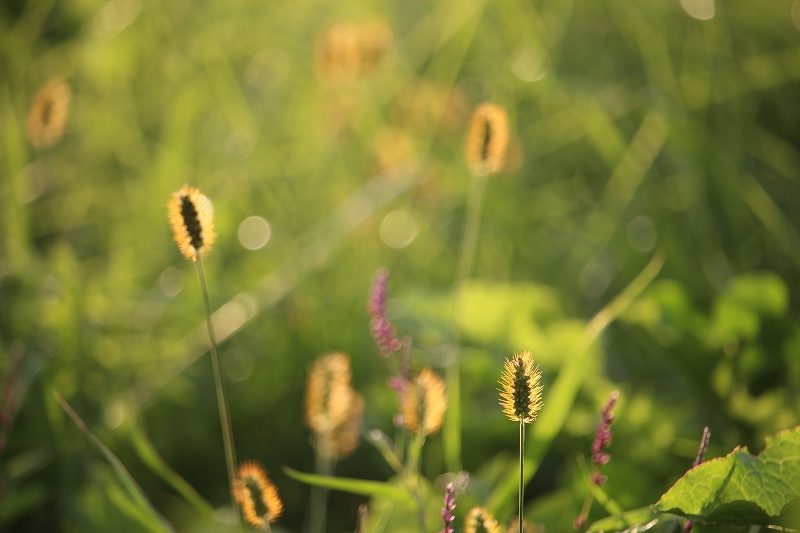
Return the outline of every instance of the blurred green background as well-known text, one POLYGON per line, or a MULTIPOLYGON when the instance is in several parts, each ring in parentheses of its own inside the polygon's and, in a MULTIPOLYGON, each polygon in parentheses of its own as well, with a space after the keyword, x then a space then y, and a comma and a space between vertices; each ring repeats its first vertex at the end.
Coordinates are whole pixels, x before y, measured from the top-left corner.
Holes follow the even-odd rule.
MULTIPOLYGON (((588 452, 603 403, 614 388, 621 392, 605 489, 628 510, 653 503, 692 463, 704 425, 711 426, 710 458, 743 444, 758 452, 764 436, 800 423, 800 195, 794 191, 800 171, 800 3, 697 0, 297 0, 293 2, 153 0, 6 1, 0 6, 0 374, 4 384, 0 481, 0 529, 7 531, 142 531, 110 465, 61 410, 51 393, 57 390, 122 461, 156 507, 179 531, 212 531, 214 526, 147 466, 133 444, 132 420, 139 424, 165 462, 216 509, 229 502, 211 365, 205 352, 201 297, 194 267, 180 256, 167 225, 165 203, 186 182, 198 187, 214 202, 218 239, 205 264, 219 330, 238 458, 262 461, 277 483, 287 509, 275 532, 303 531, 310 488, 284 475, 282 465, 313 472, 314 452, 303 422, 302 399, 307 365, 321 354, 338 349, 352 356, 354 388, 366 396, 365 428, 391 432, 397 400, 385 383, 388 371, 370 335, 366 302, 371 276, 380 265, 390 268, 390 314, 399 332, 414 338, 413 367, 432 366, 443 374, 445 331, 470 179, 461 154, 470 109, 488 99, 508 109, 512 132, 506 171, 488 182, 473 278, 465 302, 462 341, 463 466, 473 474, 472 495, 480 502, 490 491, 494 472, 515 458, 517 427, 502 416, 495 392, 504 356, 530 349, 543 369, 545 392, 591 317, 633 279, 659 247, 667 254, 661 274, 594 347, 576 400, 526 493, 529 519, 551 532, 570 531, 586 492, 575 457, 588 452), (63 139, 51 147, 34 148, 25 137, 30 104, 39 88, 53 76, 64 76, 74 93, 63 139), (366 36, 356 60, 346 54, 353 33, 366 36)), ((386 481, 392 472, 375 449, 365 443, 335 467, 338 475, 386 481)), ((362 497, 333 491, 326 531, 353 531, 362 497)), ((444 471, 440 433, 427 442, 421 470, 432 483, 444 471)), ((596 503, 589 522, 606 515, 596 503)))

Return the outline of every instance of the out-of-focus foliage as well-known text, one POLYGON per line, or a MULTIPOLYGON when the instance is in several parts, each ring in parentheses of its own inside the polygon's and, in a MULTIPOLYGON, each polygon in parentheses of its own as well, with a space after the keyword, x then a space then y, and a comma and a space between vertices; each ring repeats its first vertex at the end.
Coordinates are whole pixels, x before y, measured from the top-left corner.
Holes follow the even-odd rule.
MULTIPOLYGON (((544 373, 545 408, 568 410, 552 439, 532 425, 529 441, 547 443, 526 494, 526 518, 552 532, 570 531, 588 489, 575 457, 589 450, 601 407, 612 390, 620 390, 604 492, 637 519, 691 466, 704 425, 711 428, 710 460, 741 444, 758 453, 765 436, 800 423, 800 196, 795 191, 800 173, 800 3, 703 0, 328 0, 193 2, 186 0, 11 0, 0 7, 0 529, 11 531, 141 531, 142 522, 113 466, 63 412, 51 391, 58 391, 130 473, 156 508, 178 531, 216 531, 230 514, 223 449, 197 277, 171 240, 164 207, 171 193, 188 181, 213 201, 218 238, 205 264, 219 337, 238 458, 264 463, 287 505, 276 530, 302 531, 310 487, 285 475, 282 466, 313 473, 315 453, 301 411, 306 368, 318 355, 336 350, 351 355, 353 388, 365 396, 364 428, 392 434, 397 394, 384 383, 390 371, 370 336, 366 301, 370 278, 380 265, 390 268, 390 314, 400 334, 413 337, 412 366, 444 372, 446 329, 470 178, 462 156, 468 114, 479 102, 492 101, 508 110, 511 133, 506 170, 488 181, 473 277, 464 301, 461 362, 462 464, 473 475, 455 510, 457 531, 472 504, 485 504, 515 468, 516 427, 502 416, 495 391, 503 360, 513 350, 531 350, 544 373), (547 397, 592 318, 642 270, 658 247, 666 253, 662 271, 618 321, 607 326, 573 375, 574 404, 549 407, 547 397), (28 111, 40 87, 60 75, 72 87, 64 133, 52 146, 28 141, 28 111)), ((425 515, 433 528, 444 488, 441 433, 428 437, 419 464, 425 515)), ((396 476, 379 450, 363 441, 353 454, 334 465, 336 476, 383 482, 396 476)), ((326 530, 352 531, 365 496, 331 491, 326 530)), ((417 529, 413 510, 392 513, 391 530, 417 529)), ((610 514, 595 502, 588 523, 610 514)), ((505 525, 513 513, 503 507, 496 517, 505 525)), ((658 519, 660 531, 676 526, 674 519, 658 519)), ((372 514, 392 504, 377 500, 372 514)))

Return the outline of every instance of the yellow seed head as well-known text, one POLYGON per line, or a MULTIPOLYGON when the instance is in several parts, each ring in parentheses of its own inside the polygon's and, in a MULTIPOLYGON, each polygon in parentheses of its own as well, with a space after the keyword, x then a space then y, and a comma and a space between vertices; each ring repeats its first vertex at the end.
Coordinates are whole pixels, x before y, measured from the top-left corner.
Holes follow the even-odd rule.
POLYGON ((486 508, 482 507, 473 507, 465 519, 465 524, 464 529, 465 533, 500 533, 501 529, 500 526, 492 514, 488 512, 486 508))
POLYGON ((238 470, 232 491, 234 496, 239 504, 245 520, 255 528, 263 530, 267 529, 268 523, 275 522, 283 512, 283 504, 279 496, 276 486, 272 483, 264 469, 257 463, 250 460, 241 464, 238 470))
POLYGON ((530 352, 526 351, 520 354, 516 354, 510 359, 505 359, 504 368, 500 382, 500 403, 505 414, 513 421, 520 421, 524 423, 533 422, 542 406, 542 388, 540 384, 541 374, 538 367, 534 367, 534 362, 530 352))
POLYGON ((501 171, 504 164, 509 138, 509 128, 507 112, 502 108, 492 103, 483 103, 476 108, 470 121, 465 146, 465 156, 467 164, 470 170, 478 174, 492 175, 501 171))
POLYGON ((314 444, 323 456, 339 459, 352 452, 357 445, 363 419, 364 399, 351 388, 351 380, 350 361, 347 355, 340 353, 332 353, 316 359, 309 370, 306 384, 305 407, 305 420, 308 427, 314 434, 314 444))
POLYGON ((203 257, 209 253, 215 238, 213 223, 213 208, 207 197, 200 193, 198 189, 185 185, 182 189, 173 193, 167 205, 168 209, 168 218, 172 228, 175 240, 182 254, 188 259, 196 261, 198 256, 203 257))
POLYGON ((72 93, 70 85, 64 78, 59 76, 51 79, 44 84, 37 93, 32 101, 27 120, 27 136, 30 143, 37 148, 41 148, 51 146, 57 142, 63 135, 69 112, 72 93))
POLYGON ((403 397, 402 406, 402 411, 406 427, 414 433, 428 435, 436 432, 441 428, 447 403, 445 392, 445 385, 442 379, 429 368, 424 368, 408 385, 403 397))

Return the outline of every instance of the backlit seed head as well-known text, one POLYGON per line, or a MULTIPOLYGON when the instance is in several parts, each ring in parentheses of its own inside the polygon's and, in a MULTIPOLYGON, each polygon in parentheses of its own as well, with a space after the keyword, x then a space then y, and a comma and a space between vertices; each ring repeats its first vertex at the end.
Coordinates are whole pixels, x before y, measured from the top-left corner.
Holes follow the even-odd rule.
POLYGON ((339 459, 352 452, 357 445, 363 419, 364 399, 351 388, 350 358, 342 353, 331 353, 317 359, 310 367, 306 384, 305 407, 305 420, 308 427, 314 434, 313 444, 323 456, 339 459))
POLYGON ((69 112, 72 93, 70 85, 64 78, 59 76, 51 79, 44 84, 37 93, 32 101, 27 120, 27 136, 30 143, 37 148, 41 148, 54 145, 63 135, 69 112))
POLYGON ((504 368, 500 382, 500 403, 505 414, 513 421, 520 421, 524 423, 533 422, 542 406, 542 388, 540 384, 541 374, 538 367, 534 367, 534 362, 530 352, 526 351, 520 354, 516 354, 510 359, 505 359, 504 368))
POLYGON ((402 412, 405 425, 408 429, 417 434, 421 433, 427 435, 434 433, 442 427, 447 402, 444 382, 438 375, 429 368, 424 368, 419 375, 411 380, 403 396, 402 403, 402 412))
POLYGON ((489 175, 496 174, 502 170, 504 163, 509 140, 509 128, 507 112, 501 107, 488 102, 479 105, 475 110, 470 121, 465 146, 465 156, 467 164, 470 170, 478 174, 489 175))
POLYGON ((484 507, 473 507, 465 519, 464 533, 500 533, 501 529, 500 526, 491 513, 484 507))
POLYGON ((240 506, 243 515, 246 521, 256 528, 263 530, 267 529, 269 523, 274 522, 279 518, 283 511, 283 506, 276 487, 269 478, 265 470, 257 463, 250 460, 241 464, 233 484, 232 492, 240 506))
POLYGON ((168 218, 172 228, 175 240, 182 254, 188 259, 196 261, 198 256, 203 257, 209 253, 216 236, 214 232, 213 221, 213 206, 206 196, 200 193, 198 189, 185 185, 182 189, 173 193, 167 205, 168 209, 168 218))

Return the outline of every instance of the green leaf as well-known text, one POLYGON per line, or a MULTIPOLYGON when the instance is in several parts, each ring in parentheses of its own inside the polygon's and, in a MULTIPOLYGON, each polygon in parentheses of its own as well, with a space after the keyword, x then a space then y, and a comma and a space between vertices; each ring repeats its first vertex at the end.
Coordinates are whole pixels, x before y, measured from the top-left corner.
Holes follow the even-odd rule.
POLYGON ((383 482, 311 474, 299 472, 288 467, 283 467, 284 471, 289 477, 308 484, 373 497, 382 497, 410 507, 414 504, 407 491, 397 486, 383 482))
POLYGON ((586 533, 593 533, 603 531, 617 531, 638 525, 643 526, 652 523, 652 521, 657 519, 658 515, 649 507, 645 507, 610 516, 592 523, 588 528, 586 533))
POLYGON ((717 522, 739 525, 755 524, 766 525, 777 525, 782 512, 790 502, 800 499, 800 426, 793 429, 783 431, 766 439, 766 448, 757 456, 751 455, 746 448, 738 447, 725 457, 711 460, 691 469, 666 492, 655 506, 655 510, 686 516, 694 521, 717 522))

